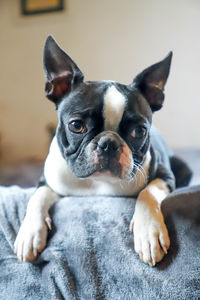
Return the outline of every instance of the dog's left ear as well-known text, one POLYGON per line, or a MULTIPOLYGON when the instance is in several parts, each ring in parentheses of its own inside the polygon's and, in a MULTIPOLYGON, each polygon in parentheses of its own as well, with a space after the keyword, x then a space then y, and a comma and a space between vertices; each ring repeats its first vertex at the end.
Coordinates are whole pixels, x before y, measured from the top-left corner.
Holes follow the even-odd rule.
POLYGON ((169 74, 172 56, 172 52, 170 52, 166 58, 159 62, 153 65, 146 69, 142 72, 134 79, 133 83, 135 87, 137 87, 144 96, 149 104, 153 112, 158 110, 162 107, 164 100, 164 87, 167 80, 169 74))
POLYGON ((48 36, 45 42, 43 64, 44 62, 44 69, 46 76, 47 81, 46 82, 45 90, 47 98, 53 102, 56 106, 61 102, 62 98, 66 95, 81 82, 82 82, 84 77, 81 71, 73 61, 58 45, 52 37, 53 36, 48 36))

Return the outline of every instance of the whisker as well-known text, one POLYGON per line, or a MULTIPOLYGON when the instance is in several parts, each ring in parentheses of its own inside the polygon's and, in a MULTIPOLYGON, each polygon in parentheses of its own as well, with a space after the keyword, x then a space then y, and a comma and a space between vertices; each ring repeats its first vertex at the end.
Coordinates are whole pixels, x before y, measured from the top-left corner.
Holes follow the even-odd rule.
POLYGON ((137 165, 137 169, 142 176, 143 176, 144 180, 146 180, 146 176, 144 168, 139 164, 137 165))
MULTIPOLYGON (((137 171, 141 174, 145 182, 146 184, 147 182, 147 176, 145 171, 142 165, 136 162, 134 162, 134 166, 135 166, 137 171)), ((141 181, 141 178, 140 179, 141 181)))

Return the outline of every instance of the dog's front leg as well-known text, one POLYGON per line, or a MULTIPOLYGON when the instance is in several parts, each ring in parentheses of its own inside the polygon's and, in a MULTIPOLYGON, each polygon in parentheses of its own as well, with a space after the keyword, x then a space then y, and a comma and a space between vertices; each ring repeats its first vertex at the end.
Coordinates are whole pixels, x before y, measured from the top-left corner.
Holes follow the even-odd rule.
POLYGON ((51 228, 51 220, 49 216, 48 211, 55 201, 60 197, 47 186, 43 186, 39 187, 30 199, 28 203, 26 215, 24 220, 21 226, 14 245, 14 251, 17 255, 19 260, 23 262, 30 261, 34 260, 38 254, 44 249, 46 245, 47 231, 47 227, 51 228))
POLYGON ((170 244, 168 233, 160 207, 162 200, 169 194, 169 190, 166 184, 163 180, 159 179, 155 179, 143 190, 140 193, 136 202, 135 211, 132 219, 130 225, 130 230, 134 232, 134 245, 136 253, 138 253, 142 261, 149 264, 151 266, 153 266, 163 258, 164 254, 166 254, 170 244))

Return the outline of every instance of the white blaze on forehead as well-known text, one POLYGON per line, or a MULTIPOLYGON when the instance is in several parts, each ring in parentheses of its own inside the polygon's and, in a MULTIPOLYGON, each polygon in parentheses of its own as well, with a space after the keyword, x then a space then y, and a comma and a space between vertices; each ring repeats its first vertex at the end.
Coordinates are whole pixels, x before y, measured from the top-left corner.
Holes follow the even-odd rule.
POLYGON ((112 130, 116 131, 122 118, 124 111, 127 99, 126 98, 123 94, 118 91, 114 85, 113 85, 108 88, 108 89, 104 97, 104 111, 103 109, 104 124, 105 130, 112 130))

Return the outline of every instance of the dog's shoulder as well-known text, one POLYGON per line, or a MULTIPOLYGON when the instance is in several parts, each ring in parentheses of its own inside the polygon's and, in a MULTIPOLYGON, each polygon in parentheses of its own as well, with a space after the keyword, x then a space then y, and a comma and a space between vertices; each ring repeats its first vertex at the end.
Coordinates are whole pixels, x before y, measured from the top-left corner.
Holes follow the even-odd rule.
POLYGON ((151 181, 156 178, 159 178, 165 181, 171 191, 175 190, 175 178, 173 172, 171 168, 170 159, 170 155, 171 157, 172 153, 158 129, 153 126, 152 125, 150 137, 151 136, 150 150, 151 156, 151 162, 149 170, 149 181, 151 181))

